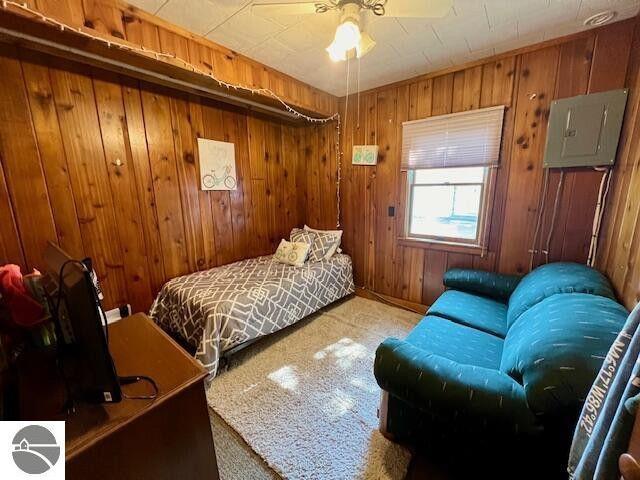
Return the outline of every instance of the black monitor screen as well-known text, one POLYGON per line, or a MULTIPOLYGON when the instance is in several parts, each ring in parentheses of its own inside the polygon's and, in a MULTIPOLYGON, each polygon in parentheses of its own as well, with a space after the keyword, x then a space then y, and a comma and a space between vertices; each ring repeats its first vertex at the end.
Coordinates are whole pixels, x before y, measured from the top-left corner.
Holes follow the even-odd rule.
POLYGON ((84 263, 74 260, 54 244, 49 244, 45 253, 45 259, 48 272, 61 290, 51 298, 58 315, 59 330, 63 338, 61 340, 66 344, 64 361, 66 365, 67 378, 72 388, 85 400, 91 402, 116 402, 121 400, 121 393, 115 368, 108 348, 106 326, 102 309, 96 289, 91 278, 91 273, 84 263))

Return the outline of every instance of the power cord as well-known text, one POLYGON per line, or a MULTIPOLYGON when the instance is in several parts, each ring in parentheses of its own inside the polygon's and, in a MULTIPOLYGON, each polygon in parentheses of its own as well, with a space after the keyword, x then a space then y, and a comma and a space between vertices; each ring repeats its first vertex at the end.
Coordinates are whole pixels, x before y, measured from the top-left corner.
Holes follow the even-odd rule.
POLYGON ((152 400, 156 399, 159 392, 158 387, 154 379, 148 376, 142 375, 135 375, 133 376, 124 376, 118 377, 121 386, 128 385, 139 382, 143 381, 151 385, 154 392, 150 395, 142 395, 132 396, 128 395, 124 392, 122 392, 122 396, 126 399, 135 400, 152 400))

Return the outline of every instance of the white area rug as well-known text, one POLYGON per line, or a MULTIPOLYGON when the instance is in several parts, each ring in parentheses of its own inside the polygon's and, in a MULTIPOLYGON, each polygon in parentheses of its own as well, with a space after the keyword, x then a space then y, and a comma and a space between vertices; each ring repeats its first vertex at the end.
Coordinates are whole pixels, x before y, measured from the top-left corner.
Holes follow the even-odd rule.
MULTIPOLYGON (((374 353, 379 343, 388 336, 404 337, 419 319, 419 315, 358 297, 354 297, 240 352, 233 357, 229 370, 215 378, 207 394, 209 405, 277 474, 288 479, 402 479, 406 473, 411 456, 407 450, 385 439, 378 431, 377 409, 379 404, 379 389, 373 375, 374 353)), ((225 444, 216 443, 216 449, 225 449, 225 444)))

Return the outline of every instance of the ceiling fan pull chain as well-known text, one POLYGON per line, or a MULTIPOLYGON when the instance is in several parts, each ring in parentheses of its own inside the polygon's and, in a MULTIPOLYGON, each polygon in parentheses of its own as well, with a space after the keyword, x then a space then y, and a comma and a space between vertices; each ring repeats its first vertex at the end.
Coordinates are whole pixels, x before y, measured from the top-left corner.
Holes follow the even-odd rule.
POLYGON ((356 127, 358 131, 360 127, 360 57, 358 57, 358 61, 357 82, 357 112, 356 127))

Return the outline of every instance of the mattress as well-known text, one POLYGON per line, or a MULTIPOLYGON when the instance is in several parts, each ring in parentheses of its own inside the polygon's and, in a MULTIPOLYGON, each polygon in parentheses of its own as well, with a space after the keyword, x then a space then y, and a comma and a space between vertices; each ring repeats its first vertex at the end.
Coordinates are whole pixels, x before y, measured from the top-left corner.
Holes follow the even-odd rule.
POLYGON ((165 284, 151 307, 150 317, 165 330, 175 332, 196 348, 196 358, 208 369, 210 381, 216 374, 221 353, 247 341, 281 330, 329 304, 354 292, 351 258, 343 254, 335 254, 330 259, 295 267, 280 263, 267 256, 258 257, 175 278, 165 284))

